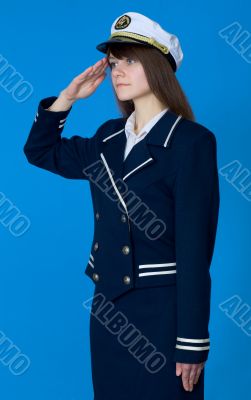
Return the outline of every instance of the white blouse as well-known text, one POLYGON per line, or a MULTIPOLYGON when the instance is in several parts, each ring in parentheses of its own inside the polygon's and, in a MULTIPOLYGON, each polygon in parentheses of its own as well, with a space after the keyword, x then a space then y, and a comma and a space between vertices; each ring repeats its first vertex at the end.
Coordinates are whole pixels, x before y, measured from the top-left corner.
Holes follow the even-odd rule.
POLYGON ((135 109, 128 118, 125 125, 125 133, 127 138, 126 147, 125 145, 124 160, 125 160, 127 156, 135 144, 137 143, 145 137, 150 130, 157 122, 168 109, 169 108, 166 108, 157 114, 147 123, 144 126, 137 135, 134 131, 135 121, 135 109))

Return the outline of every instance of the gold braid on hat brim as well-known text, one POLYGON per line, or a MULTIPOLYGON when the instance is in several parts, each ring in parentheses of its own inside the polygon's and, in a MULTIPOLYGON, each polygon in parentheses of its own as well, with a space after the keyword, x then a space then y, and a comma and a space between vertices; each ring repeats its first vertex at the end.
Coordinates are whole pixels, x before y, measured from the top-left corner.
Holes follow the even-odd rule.
POLYGON ((109 39, 119 37, 129 38, 137 40, 151 45, 157 48, 164 54, 168 54, 170 52, 169 51, 168 47, 160 43, 153 38, 151 36, 151 38, 138 34, 130 32, 114 32, 109 38, 109 39))

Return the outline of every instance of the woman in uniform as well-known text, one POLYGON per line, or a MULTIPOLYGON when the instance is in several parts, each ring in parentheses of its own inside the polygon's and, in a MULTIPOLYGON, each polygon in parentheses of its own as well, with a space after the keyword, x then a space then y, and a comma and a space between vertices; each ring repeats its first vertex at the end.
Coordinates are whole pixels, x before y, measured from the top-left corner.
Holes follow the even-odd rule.
POLYGON ((178 38, 165 30, 156 22, 139 13, 127 12, 113 21, 110 38, 96 47, 107 55, 80 74, 57 96, 48 97, 40 101, 35 119, 24 147, 25 155, 31 164, 70 179, 89 180, 95 217, 94 234, 90 255, 85 271, 95 284, 94 297, 83 304, 90 310, 90 341, 94 400, 175 400, 204 400, 204 373, 210 345, 209 330, 211 280, 209 270, 214 250, 219 206, 219 186, 217 166, 216 137, 210 130, 196 122, 188 101, 175 75, 182 62, 183 54, 178 38), (77 100, 89 97, 105 79, 107 67, 111 74, 112 87, 122 116, 105 121, 90 138, 75 135, 70 138, 60 137, 68 115, 77 100))

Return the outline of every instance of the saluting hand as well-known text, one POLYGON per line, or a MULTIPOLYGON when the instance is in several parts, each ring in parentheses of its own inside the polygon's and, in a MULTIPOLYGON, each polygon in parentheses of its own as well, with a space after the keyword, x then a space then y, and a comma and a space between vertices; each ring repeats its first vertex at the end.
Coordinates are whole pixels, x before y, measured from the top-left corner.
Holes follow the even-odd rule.
POLYGON ((201 362, 203 363, 196 364, 176 363, 176 376, 180 376, 182 373, 182 379, 183 385, 185 390, 192 391, 193 389, 193 384, 195 384, 198 382, 201 371, 204 368, 205 362, 201 362))
POLYGON ((62 96, 69 101, 73 102, 79 99, 83 99, 88 97, 94 92, 104 79, 106 75, 105 70, 108 66, 108 62, 106 56, 97 62, 93 65, 89 67, 83 72, 74 78, 68 86, 68 87, 61 92, 59 96, 62 96))

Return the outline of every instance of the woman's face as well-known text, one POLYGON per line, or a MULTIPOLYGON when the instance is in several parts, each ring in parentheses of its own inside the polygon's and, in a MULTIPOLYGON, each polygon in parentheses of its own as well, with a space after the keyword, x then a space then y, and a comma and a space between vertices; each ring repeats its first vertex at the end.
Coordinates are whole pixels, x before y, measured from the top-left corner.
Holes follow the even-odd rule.
POLYGON ((151 92, 147 81, 143 67, 139 60, 132 57, 125 57, 121 60, 118 59, 110 53, 108 60, 110 65, 112 82, 114 88, 118 97, 122 101, 131 100, 135 100, 151 92))

